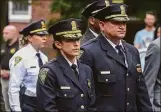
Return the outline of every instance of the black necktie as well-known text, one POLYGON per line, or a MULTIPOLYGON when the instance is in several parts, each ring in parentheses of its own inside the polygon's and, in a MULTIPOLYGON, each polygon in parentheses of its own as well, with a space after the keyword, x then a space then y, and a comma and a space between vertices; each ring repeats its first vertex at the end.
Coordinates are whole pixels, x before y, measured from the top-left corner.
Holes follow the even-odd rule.
POLYGON ((41 67, 43 64, 42 60, 40 56, 40 53, 36 53, 36 55, 38 58, 39 67, 41 67))
POLYGON ((72 64, 71 67, 72 68, 74 72, 76 77, 78 78, 77 66, 74 64, 72 64))
POLYGON ((123 49, 121 45, 117 45, 116 48, 118 50, 118 54, 121 58, 121 59, 125 64, 125 57, 123 53, 123 49))

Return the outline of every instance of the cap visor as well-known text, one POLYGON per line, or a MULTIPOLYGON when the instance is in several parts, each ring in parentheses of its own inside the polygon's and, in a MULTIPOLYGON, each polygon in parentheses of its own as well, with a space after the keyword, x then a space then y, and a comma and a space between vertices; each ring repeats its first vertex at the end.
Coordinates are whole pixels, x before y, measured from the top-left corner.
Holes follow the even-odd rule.
POLYGON ((49 33, 46 31, 39 31, 41 32, 36 32, 33 34, 43 35, 47 35, 49 33))
POLYGON ((131 20, 127 17, 113 17, 115 18, 111 18, 110 20, 117 21, 127 21, 131 20))

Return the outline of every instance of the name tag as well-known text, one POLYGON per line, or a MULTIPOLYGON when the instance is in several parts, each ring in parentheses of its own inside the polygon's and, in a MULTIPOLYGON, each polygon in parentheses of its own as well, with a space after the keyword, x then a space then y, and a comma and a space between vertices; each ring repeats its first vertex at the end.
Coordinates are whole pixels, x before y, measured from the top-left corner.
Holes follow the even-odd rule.
POLYGON ((101 74, 110 74, 110 71, 100 71, 101 74))
POLYGON ((30 68, 36 68, 36 66, 30 66, 30 68))
POLYGON ((70 89, 70 87, 66 86, 61 86, 61 89, 70 89))

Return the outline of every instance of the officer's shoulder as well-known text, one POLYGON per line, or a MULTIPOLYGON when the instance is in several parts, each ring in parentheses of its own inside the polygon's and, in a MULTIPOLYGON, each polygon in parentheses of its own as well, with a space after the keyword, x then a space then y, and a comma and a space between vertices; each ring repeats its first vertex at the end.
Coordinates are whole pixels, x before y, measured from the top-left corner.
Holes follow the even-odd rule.
POLYGON ((138 52, 137 48, 136 48, 132 45, 128 43, 124 40, 123 41, 126 45, 128 48, 129 49, 134 52, 136 52, 134 53, 138 52))
POLYGON ((97 42, 97 38, 94 38, 90 40, 81 45, 82 49, 84 47, 90 46, 96 43, 97 42))
POLYGON ((92 38, 94 39, 91 39, 83 44, 82 46, 86 46, 94 43, 97 41, 97 38, 92 38))
POLYGON ((28 54, 29 54, 31 53, 27 53, 27 49, 24 47, 20 49, 13 55, 13 57, 17 57, 18 56, 24 58, 28 56, 28 54))
POLYGON ((54 58, 52 59, 43 65, 45 67, 47 67, 52 68, 53 66, 56 62, 56 58, 54 58))
POLYGON ((79 60, 80 64, 84 67, 83 68, 89 71, 92 71, 92 69, 87 65, 82 62, 80 61, 82 60, 79 60))

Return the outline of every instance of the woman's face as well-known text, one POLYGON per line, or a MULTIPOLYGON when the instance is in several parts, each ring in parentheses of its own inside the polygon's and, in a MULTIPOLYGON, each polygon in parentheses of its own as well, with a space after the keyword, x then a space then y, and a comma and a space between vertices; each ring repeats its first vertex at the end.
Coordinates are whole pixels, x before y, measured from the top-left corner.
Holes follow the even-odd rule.
POLYGON ((161 30, 160 27, 159 27, 157 31, 157 37, 161 37, 161 31, 159 30, 161 30))

